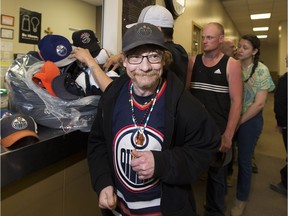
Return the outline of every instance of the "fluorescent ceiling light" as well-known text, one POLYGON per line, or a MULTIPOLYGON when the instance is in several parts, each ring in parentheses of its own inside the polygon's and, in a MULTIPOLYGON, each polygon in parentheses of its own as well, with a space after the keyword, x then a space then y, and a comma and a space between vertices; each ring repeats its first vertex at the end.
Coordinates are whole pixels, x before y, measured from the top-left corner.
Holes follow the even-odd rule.
POLYGON ((269 36, 265 35, 256 35, 259 39, 262 38, 267 38, 269 36))
POLYGON ((269 27, 255 27, 254 26, 253 31, 268 31, 269 29, 269 27))
POLYGON ((271 13, 265 13, 261 14, 251 14, 250 16, 251 20, 260 19, 267 19, 271 17, 271 13))

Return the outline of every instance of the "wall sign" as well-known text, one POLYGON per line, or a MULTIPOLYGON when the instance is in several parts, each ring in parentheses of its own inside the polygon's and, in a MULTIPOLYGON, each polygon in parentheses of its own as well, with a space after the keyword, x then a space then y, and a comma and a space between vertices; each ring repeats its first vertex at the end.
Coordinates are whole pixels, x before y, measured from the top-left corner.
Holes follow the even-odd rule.
POLYGON ((19 33, 19 41, 20 43, 37 44, 41 38, 41 14, 37 12, 30 11, 23 8, 20 8, 20 12, 19 33))
POLYGON ((1 28, 0 30, 1 38, 9 39, 13 39, 14 37, 14 30, 12 29, 5 28, 1 28))
POLYGON ((13 16, 5 15, 1 15, 1 25, 12 26, 14 26, 14 17, 13 16))

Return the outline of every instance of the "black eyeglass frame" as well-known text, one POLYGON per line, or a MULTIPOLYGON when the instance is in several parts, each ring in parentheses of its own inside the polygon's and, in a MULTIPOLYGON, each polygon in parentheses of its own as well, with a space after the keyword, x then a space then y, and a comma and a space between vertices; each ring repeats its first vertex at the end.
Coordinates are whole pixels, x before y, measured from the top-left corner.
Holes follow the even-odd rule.
POLYGON ((147 59, 150 64, 157 64, 161 63, 161 62, 163 58, 163 54, 161 53, 152 53, 154 54, 144 55, 129 55, 126 57, 129 64, 136 65, 140 64, 142 63, 144 58, 148 58, 147 59), (139 61, 135 62, 131 62, 131 58, 134 57, 139 58, 139 61), (156 56, 158 58, 156 62, 156 59, 154 62, 153 60, 151 61, 152 58, 156 56), (141 60, 140 58, 141 56, 141 60))

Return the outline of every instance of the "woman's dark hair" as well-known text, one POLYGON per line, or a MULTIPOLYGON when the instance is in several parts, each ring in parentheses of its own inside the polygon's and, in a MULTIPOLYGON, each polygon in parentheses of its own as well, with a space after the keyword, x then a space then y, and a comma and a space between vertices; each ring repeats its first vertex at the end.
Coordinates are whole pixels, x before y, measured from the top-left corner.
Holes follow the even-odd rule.
POLYGON ((240 38, 246 40, 250 42, 253 48, 253 49, 257 49, 259 51, 254 55, 253 60, 253 64, 254 64, 251 72, 250 75, 244 82, 247 82, 252 76, 255 72, 255 70, 258 65, 259 60, 260 56, 260 41, 258 37, 254 35, 250 34, 247 34, 243 36, 240 38))

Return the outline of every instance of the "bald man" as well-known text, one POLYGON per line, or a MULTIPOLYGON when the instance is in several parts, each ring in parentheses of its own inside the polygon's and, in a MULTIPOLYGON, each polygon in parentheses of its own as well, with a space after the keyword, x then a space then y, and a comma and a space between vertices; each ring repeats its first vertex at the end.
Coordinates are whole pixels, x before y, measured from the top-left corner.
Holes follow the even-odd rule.
POLYGON ((214 119, 222 135, 222 138, 216 158, 210 166, 208 171, 208 175, 206 193, 205 216, 225 216, 224 212, 226 187, 226 165, 231 161, 232 153, 231 149, 233 137, 240 117, 242 101, 242 79, 241 66, 239 62, 233 58, 223 54, 221 49, 224 38, 224 29, 221 24, 214 22, 206 25, 203 30, 202 37, 203 53, 192 57, 190 60, 192 64, 191 69, 189 65, 190 73, 187 73, 187 86, 190 90, 192 94, 202 102, 207 110, 214 119))
POLYGON ((222 42, 221 47, 221 49, 222 53, 223 53, 228 56, 236 58, 236 53, 237 49, 233 41, 228 39, 226 39, 222 42))

